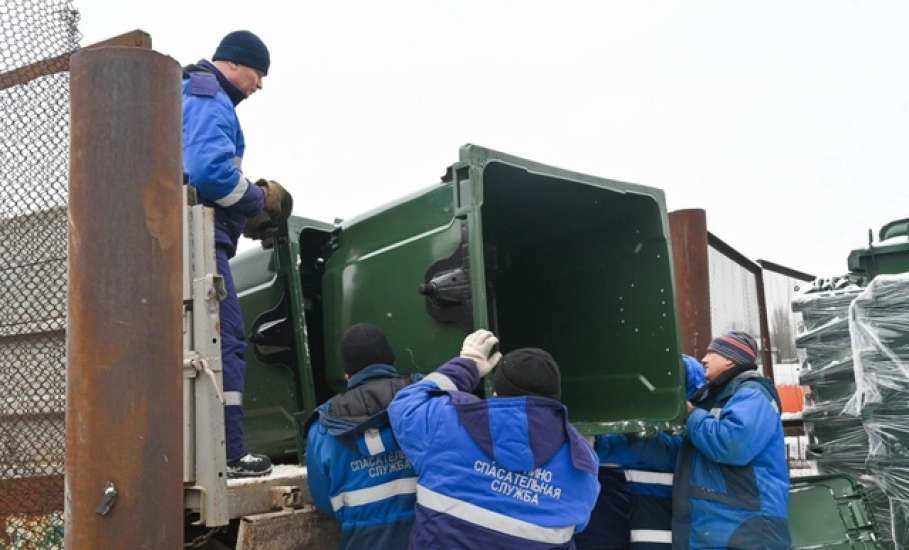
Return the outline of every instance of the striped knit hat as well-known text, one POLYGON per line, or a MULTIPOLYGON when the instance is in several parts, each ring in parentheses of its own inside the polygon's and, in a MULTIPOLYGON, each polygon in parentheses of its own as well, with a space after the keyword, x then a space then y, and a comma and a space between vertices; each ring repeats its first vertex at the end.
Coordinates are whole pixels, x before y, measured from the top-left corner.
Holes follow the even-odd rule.
POLYGON ((749 366, 756 364, 757 350, 757 344, 753 337, 744 332, 738 331, 731 331, 714 339, 707 348, 708 352, 714 352, 730 360, 738 365, 749 366))

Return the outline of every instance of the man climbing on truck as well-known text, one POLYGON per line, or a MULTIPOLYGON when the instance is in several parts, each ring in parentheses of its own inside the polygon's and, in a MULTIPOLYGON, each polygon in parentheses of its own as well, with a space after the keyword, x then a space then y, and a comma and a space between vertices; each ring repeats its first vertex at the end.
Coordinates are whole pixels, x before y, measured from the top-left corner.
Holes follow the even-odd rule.
POLYGON ((259 180, 254 185, 240 169, 246 143, 235 109, 239 103, 259 90, 270 66, 269 51, 259 37, 248 31, 234 31, 223 38, 210 61, 204 59, 183 69, 183 146, 184 178, 196 191, 201 200, 215 210, 215 239, 217 268, 224 281, 227 295, 220 303, 220 313, 227 465, 228 477, 246 477, 267 475, 273 468, 267 456, 247 453, 242 430, 242 399, 245 382, 245 331, 242 315, 229 264, 236 251, 238 240, 245 227, 253 221, 246 233, 256 236, 264 223, 283 223, 292 211, 292 199, 282 186, 273 181, 259 180))

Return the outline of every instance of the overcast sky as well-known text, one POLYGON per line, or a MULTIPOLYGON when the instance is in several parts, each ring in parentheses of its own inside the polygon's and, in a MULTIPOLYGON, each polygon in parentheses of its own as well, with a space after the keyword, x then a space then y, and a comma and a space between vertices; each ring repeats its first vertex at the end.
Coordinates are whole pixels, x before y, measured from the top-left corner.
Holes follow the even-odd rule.
POLYGON ((457 160, 458 146, 471 142, 571 170, 665 189, 669 209, 706 208, 710 230, 751 258, 762 258, 820 275, 845 273, 848 250, 866 244, 868 228, 909 215, 909 2, 835 1, 765 1, 609 2, 464 0, 331 2, 75 0, 85 45, 137 28, 150 32, 155 49, 185 64, 210 55, 225 32, 246 28, 260 35, 271 50, 272 66, 263 90, 237 108, 247 138, 245 173, 282 181, 295 195, 295 214, 326 221, 350 217, 437 181, 446 166, 457 160))

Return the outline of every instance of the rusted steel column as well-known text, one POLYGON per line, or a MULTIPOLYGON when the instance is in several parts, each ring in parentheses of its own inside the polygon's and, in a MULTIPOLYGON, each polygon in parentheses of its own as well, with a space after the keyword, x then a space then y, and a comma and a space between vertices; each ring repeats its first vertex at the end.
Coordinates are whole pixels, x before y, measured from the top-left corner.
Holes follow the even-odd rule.
POLYGON ((701 209, 688 209, 670 212, 669 216, 676 294, 676 305, 680 322, 681 340, 682 351, 699 359, 705 354, 711 338, 708 244, 708 236, 705 211, 701 209))
POLYGON ((182 379, 181 113, 180 68, 174 60, 152 51, 136 48, 114 47, 80 51, 71 57, 71 160, 70 164, 66 446, 65 547, 73 550, 110 548, 173 549, 182 547, 182 379), (111 483, 117 495, 107 511, 104 493, 111 483))

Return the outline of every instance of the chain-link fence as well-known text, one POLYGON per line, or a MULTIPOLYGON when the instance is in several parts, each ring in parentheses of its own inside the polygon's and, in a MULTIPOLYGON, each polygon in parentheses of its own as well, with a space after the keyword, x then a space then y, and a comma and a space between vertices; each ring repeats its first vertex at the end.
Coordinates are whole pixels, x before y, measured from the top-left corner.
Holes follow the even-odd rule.
POLYGON ((78 14, 70 0, 0 0, 0 548, 62 548, 64 454, 67 203, 69 144, 69 94, 68 55, 78 47, 78 14))

